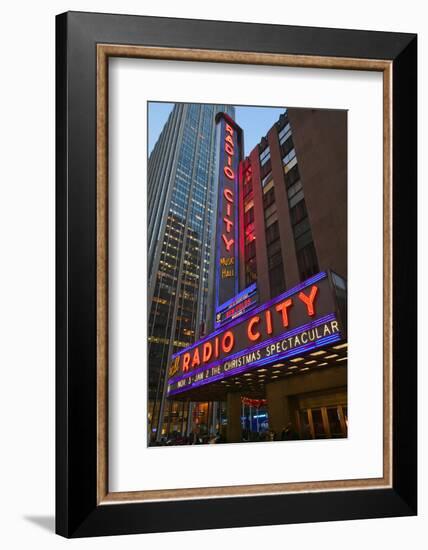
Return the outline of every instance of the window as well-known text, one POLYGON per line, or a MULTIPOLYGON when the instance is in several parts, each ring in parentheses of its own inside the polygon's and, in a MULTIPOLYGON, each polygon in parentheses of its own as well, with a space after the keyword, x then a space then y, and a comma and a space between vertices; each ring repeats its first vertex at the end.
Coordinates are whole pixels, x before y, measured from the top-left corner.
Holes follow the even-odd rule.
POLYGON ((247 180, 249 181, 246 180, 244 187, 244 198, 248 196, 251 192, 253 189, 252 179, 247 180))
POLYGON ((269 209, 265 211, 265 225, 266 229, 270 227, 273 223, 277 222, 278 218, 278 214, 277 211, 276 206, 274 203, 269 209))
POLYGON ((305 247, 312 242, 312 235, 310 230, 309 230, 304 233, 297 236, 295 234, 295 242, 296 250, 298 251, 305 247))
POLYGON ((262 152, 260 155, 260 165, 263 166, 267 163, 270 158, 270 148, 268 145, 262 152))
POLYGON ((299 191, 290 202, 290 217, 294 235, 297 259, 301 280, 304 280, 319 271, 317 259, 309 220, 307 212, 305 200, 303 198, 291 207, 291 202, 303 192, 299 191))
POLYGON ((302 189, 299 190, 293 197, 289 199, 289 206, 291 210, 293 207, 299 203, 304 200, 304 194, 302 189))
POLYGON ((284 155, 282 160, 284 167, 285 173, 287 173, 297 162, 295 149, 293 148, 291 151, 284 155), (292 163, 293 159, 295 161, 292 163))
POLYGON ((269 274, 270 292, 272 298, 282 293, 285 289, 285 283, 281 253, 280 251, 269 259, 269 274))
POLYGON ((269 267, 271 267, 276 264, 275 258, 277 257, 282 260, 281 243, 279 238, 277 238, 277 239, 273 241, 268 245, 267 249, 267 253, 268 257, 269 267))
POLYGON ((282 156, 284 156, 288 155, 293 148, 294 150, 294 145, 292 137, 291 138, 291 134, 286 141, 285 140, 281 146, 281 150, 282 156))
POLYGON ((291 135, 291 128, 289 123, 287 123, 278 134, 280 145, 282 145, 291 135))
POLYGON ((346 280, 342 277, 341 277, 337 274, 333 272, 331 273, 333 282, 336 289, 341 289, 345 291, 346 291, 346 280))
POLYGON ((245 255, 247 260, 249 260, 255 257, 256 255, 256 253, 255 240, 252 241, 246 244, 245 251, 245 255))
POLYGON ((300 222, 305 218, 307 217, 307 211, 306 207, 305 200, 302 200, 290 209, 290 216, 292 225, 294 226, 300 222))
POLYGON ((297 258, 301 280, 305 280, 319 271, 315 248, 313 241, 311 240, 306 246, 297 252, 297 258))
POLYGON ((246 285, 250 285, 251 284, 257 280, 257 273, 256 258, 254 257, 246 261, 245 271, 246 275, 246 285))
POLYGON ((275 194, 273 186, 272 188, 270 188, 268 192, 264 194, 263 199, 263 205, 265 209, 275 202, 275 194))
POLYGON ((289 186, 288 193, 288 198, 291 199, 296 193, 302 189, 302 185, 300 179, 299 181, 290 187, 289 186))
POLYGON ((275 202, 273 202, 270 206, 265 209, 264 213, 265 221, 269 218, 274 214, 276 214, 277 210, 277 207, 275 202))
POLYGON ((263 188, 263 194, 265 194, 271 189, 274 187, 274 180, 272 179, 270 179, 263 188))
POLYGON ((269 171, 266 176, 263 177, 262 182, 262 187, 266 187, 264 186, 272 179, 272 175, 271 171, 269 171))
POLYGON ((254 209, 253 207, 251 208, 245 212, 244 217, 244 225, 247 226, 253 222, 254 220, 254 209))
POLYGON ((256 240, 251 240, 250 242, 246 243, 245 248, 245 272, 246 284, 249 285, 257 280, 257 275, 256 252, 256 240))
POLYGON ((309 218, 305 216, 305 218, 294 226, 294 235, 296 240, 305 233, 310 230, 309 218))
POLYGON ((289 170, 285 176, 285 177, 287 185, 287 188, 289 188, 297 182, 300 178, 299 169, 297 163, 290 171, 289 170))
POLYGON ((268 265, 271 297, 274 297, 284 291, 285 287, 285 282, 283 270, 283 263, 278 221, 276 221, 266 229, 266 239, 267 247, 268 265))
POLYGON ((263 179, 270 174, 272 167, 271 160, 269 159, 260 169, 260 177, 263 181, 263 179))
POLYGON ((277 221, 271 225, 266 231, 266 242, 268 246, 276 240, 279 239, 279 228, 278 221, 277 221))

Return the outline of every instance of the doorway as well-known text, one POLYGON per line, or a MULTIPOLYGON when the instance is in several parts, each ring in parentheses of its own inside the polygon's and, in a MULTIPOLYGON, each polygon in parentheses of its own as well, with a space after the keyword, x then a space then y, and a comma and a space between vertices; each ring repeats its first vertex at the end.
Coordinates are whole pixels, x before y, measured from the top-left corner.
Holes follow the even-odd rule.
POLYGON ((347 438, 347 433, 348 422, 347 413, 347 406, 344 404, 329 405, 327 406, 304 408, 296 411, 298 431, 301 439, 317 439, 340 438, 347 438))

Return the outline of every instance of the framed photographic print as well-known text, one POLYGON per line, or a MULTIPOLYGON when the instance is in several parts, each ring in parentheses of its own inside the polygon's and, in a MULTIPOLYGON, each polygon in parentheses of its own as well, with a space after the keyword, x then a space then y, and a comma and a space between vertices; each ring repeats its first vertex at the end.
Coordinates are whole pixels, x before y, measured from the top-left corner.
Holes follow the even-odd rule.
POLYGON ((57 16, 57 432, 57 533, 73 537, 414 515, 417 509, 416 434, 416 35, 407 34, 70 12, 57 16))

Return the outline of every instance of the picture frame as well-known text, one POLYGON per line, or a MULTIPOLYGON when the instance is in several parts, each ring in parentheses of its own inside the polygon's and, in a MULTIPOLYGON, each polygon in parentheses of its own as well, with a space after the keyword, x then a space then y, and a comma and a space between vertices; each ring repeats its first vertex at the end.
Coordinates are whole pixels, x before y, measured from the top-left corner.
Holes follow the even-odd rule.
POLYGON ((417 36, 412 34, 302 27, 71 12, 56 17, 56 403, 56 533, 66 537, 78 537, 296 523, 413 515, 417 514, 417 457, 416 246, 417 36), (378 479, 344 480, 271 486, 230 487, 164 491, 149 498, 137 490, 116 495, 108 489, 108 214, 108 60, 112 57, 123 57, 239 64, 372 71, 383 74, 383 226, 384 230, 383 273, 384 296, 383 305, 383 436, 384 476, 378 479))

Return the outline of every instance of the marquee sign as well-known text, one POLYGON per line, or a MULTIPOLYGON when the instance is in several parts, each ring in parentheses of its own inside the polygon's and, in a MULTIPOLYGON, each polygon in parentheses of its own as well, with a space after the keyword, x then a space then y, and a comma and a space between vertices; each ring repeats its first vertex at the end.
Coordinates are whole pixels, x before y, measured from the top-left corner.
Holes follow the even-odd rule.
POLYGON ((246 288, 233 298, 217 309, 215 322, 217 328, 225 323, 230 321, 242 315, 257 305, 258 299, 257 284, 255 283, 246 288))
POLYGON ((235 296, 238 292, 238 175, 240 157, 241 137, 241 129, 226 113, 219 113, 216 119, 219 126, 219 134, 220 138, 218 171, 219 185, 218 207, 216 273, 216 309, 235 296))
POLYGON ((340 325, 336 313, 336 300, 326 272, 321 272, 277 297, 231 321, 201 340, 174 355, 170 366, 167 392, 170 396, 250 370, 256 367, 309 351, 309 350, 335 342, 342 338, 340 325))

